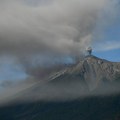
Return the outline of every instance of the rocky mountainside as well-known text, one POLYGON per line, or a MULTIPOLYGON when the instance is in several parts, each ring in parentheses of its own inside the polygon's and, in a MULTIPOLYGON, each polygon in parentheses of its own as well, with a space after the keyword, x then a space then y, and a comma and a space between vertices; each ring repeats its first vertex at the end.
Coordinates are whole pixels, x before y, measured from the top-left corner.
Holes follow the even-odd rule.
POLYGON ((57 82, 58 78, 60 80, 58 81, 63 81, 64 83, 63 78, 66 77, 64 78, 68 80, 68 83, 71 78, 75 83, 76 79, 79 81, 83 81, 88 86, 90 90, 94 90, 95 88, 101 84, 106 81, 111 82, 115 80, 118 75, 119 77, 120 73, 120 63, 107 61, 108 60, 101 59, 91 55, 86 57, 82 60, 80 62, 79 60, 77 64, 73 66, 62 71, 58 72, 51 76, 51 79, 57 82))

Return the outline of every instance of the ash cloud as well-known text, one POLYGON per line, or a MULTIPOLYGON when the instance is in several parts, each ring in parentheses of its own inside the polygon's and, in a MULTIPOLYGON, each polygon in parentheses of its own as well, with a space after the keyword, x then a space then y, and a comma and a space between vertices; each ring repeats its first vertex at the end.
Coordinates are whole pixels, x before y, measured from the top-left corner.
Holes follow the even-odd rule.
POLYGON ((10 0, 5 0, 0 2, 0 18, 1 16, 0 23, 0 52, 4 54, 13 54, 19 56, 24 56, 43 53, 56 54, 74 55, 77 54, 79 55, 85 47, 91 44, 94 30, 97 24, 101 24, 102 23, 97 23, 98 20, 104 18, 100 18, 100 14, 106 9, 109 7, 110 1, 108 0, 100 0, 102 1, 94 0, 50 0, 46 0, 43 2, 42 0, 33 2, 28 0, 22 0, 24 1, 16 0, 18 1, 13 0, 9 1, 10 0), (37 6, 34 4, 37 3, 37 6))

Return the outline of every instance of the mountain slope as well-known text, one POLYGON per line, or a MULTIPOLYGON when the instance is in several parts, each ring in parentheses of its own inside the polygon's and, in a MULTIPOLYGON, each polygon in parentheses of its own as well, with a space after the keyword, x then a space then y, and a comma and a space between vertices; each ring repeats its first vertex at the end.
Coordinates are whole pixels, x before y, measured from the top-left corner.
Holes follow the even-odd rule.
POLYGON ((37 84, 13 96, 9 104, 5 105, 7 106, 0 107, 0 120, 120 120, 120 88, 120 63, 115 63, 95 57, 96 56, 87 56, 87 57, 72 66, 55 73, 50 76, 47 81, 41 84, 42 83, 37 83, 37 84))
POLYGON ((53 100, 69 100, 78 98, 82 96, 87 96, 95 94, 95 95, 104 94, 111 94, 118 93, 120 90, 120 86, 118 83, 117 76, 119 79, 120 73, 120 63, 115 63, 102 59, 98 58, 94 56, 88 56, 82 60, 78 61, 75 65, 68 67, 67 68, 53 74, 44 82, 43 83, 39 82, 31 87, 25 90, 24 90, 12 97, 13 101, 18 100, 24 101, 23 100, 31 101, 48 100, 46 101, 53 100))
POLYGON ((62 79, 59 81, 63 81, 64 83, 64 80, 62 80, 65 76, 68 76, 69 79, 73 77, 73 76, 75 77, 71 80, 74 80, 79 79, 79 81, 84 81, 88 86, 90 90, 94 90, 99 84, 102 84, 102 82, 107 81, 111 82, 115 80, 117 75, 119 76, 120 74, 120 63, 117 63, 113 62, 115 63, 102 59, 98 58, 94 56, 87 56, 86 58, 81 61, 80 61, 75 65, 62 71, 57 73, 55 77, 55 74, 52 79, 53 80, 57 82, 58 77, 60 79, 62 79))

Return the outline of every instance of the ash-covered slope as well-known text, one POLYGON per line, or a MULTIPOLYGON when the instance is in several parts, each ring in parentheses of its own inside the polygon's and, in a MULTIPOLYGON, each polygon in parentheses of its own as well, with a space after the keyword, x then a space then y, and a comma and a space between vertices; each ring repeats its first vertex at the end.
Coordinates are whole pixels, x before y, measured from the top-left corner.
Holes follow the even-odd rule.
POLYGON ((80 81, 88 86, 88 89, 93 90, 102 84, 104 84, 104 82, 110 82, 115 81, 120 74, 120 63, 107 61, 108 60, 101 59, 91 55, 84 58, 84 59, 80 61, 75 65, 60 72, 56 73, 56 75, 53 75, 52 78, 52 83, 54 79, 54 82, 63 82, 63 84, 66 80, 69 84, 69 82, 72 78, 73 83, 74 82, 76 82, 76 80, 80 82, 80 81))

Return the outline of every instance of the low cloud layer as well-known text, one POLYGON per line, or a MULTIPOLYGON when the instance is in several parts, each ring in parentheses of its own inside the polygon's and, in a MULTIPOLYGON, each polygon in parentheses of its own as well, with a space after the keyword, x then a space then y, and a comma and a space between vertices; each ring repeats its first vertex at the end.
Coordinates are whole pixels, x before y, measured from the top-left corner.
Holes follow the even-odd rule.
POLYGON ((120 83, 118 82, 113 81, 112 83, 105 83, 100 85, 95 89, 91 91, 90 89, 79 81, 80 82, 70 82, 66 84, 59 84, 59 82, 54 84, 53 83, 49 83, 41 82, 35 83, 31 81, 31 83, 26 81, 26 83, 19 82, 21 83, 17 84, 15 85, 17 86, 12 87, 12 85, 1 94, 0 92, 0 107, 6 105, 4 106, 11 104, 27 103, 32 102, 44 101, 48 102, 53 101, 51 102, 57 101, 55 102, 64 101, 80 100, 84 98, 95 97, 93 96, 98 96, 102 97, 109 96, 119 95, 120 91, 120 83), (10 88, 11 86, 12 88, 10 88))

